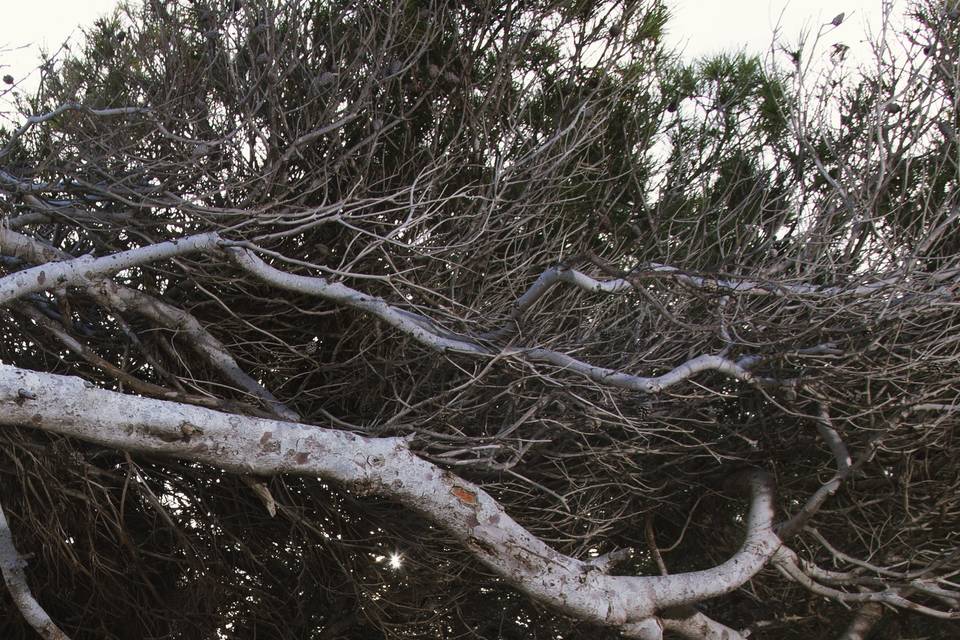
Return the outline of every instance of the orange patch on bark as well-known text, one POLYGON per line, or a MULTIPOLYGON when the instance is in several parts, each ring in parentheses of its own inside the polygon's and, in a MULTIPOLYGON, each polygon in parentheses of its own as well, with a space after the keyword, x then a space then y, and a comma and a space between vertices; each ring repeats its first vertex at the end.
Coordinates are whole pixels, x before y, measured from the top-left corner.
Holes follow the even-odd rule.
POLYGON ((476 493, 455 484, 451 491, 451 493, 463 503, 472 505, 477 503, 476 493))

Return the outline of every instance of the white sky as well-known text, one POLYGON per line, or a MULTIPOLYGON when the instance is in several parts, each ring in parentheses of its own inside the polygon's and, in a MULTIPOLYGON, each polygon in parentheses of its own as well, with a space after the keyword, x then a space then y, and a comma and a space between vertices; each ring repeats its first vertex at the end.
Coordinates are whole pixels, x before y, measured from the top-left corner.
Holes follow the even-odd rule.
MULTIPOLYGON (((812 31, 813 35, 842 11, 846 15, 840 27, 825 29, 824 42, 828 45, 842 43, 852 48, 849 55, 858 59, 865 59, 869 54, 868 33, 878 34, 882 20, 882 0, 718 0, 666 0, 674 17, 667 23, 669 44, 683 50, 687 59, 709 54, 746 48, 750 53, 764 53, 769 49, 775 31, 779 26, 781 40, 787 43, 796 43, 802 31, 812 31)), ((902 13, 907 3, 903 0, 896 0, 892 3, 895 14, 902 13)))
MULTIPOLYGON (((868 25, 876 32, 880 26, 882 0, 731 0, 667 0, 675 15, 668 25, 668 44, 684 50, 687 59, 726 50, 746 49, 752 53, 763 53, 768 49, 776 26, 780 25, 781 35, 788 42, 795 42, 803 29, 816 30, 843 10, 847 16, 843 24, 825 35, 826 46, 839 42, 851 47, 851 56, 854 60, 867 58, 866 34, 868 25)), ((19 82, 37 66, 40 47, 53 52, 70 34, 79 35, 78 26, 89 24, 98 16, 108 12, 117 4, 117 0, 0 0, 3 27, 0 31, 0 74, 10 74, 19 82)), ((894 6, 902 12, 907 0, 894 0, 894 6)), ((32 83, 27 79, 22 88, 30 87, 32 83)))
POLYGON ((72 34, 79 35, 78 26, 91 24, 95 18, 108 12, 118 4, 117 0, 0 0, 0 20, 0 71, 4 74, 11 74, 18 81, 39 65, 39 54, 41 46, 50 52, 55 51, 64 40, 72 34))

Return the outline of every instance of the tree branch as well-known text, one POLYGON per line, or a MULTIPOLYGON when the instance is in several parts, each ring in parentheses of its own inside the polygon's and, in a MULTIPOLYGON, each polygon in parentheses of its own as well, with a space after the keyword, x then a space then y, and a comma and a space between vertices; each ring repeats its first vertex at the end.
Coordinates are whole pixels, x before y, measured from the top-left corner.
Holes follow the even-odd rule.
POLYGON ((132 267, 181 255, 214 249, 220 243, 220 237, 215 233, 206 233, 136 248, 98 258, 86 256, 54 263, 47 263, 13 273, 0 279, 0 304, 6 304, 18 297, 56 287, 77 286, 98 278, 132 267))
POLYGON ((714 620, 699 611, 687 617, 679 618, 663 617, 664 629, 685 638, 693 640, 745 640, 744 636, 737 631, 726 626, 714 620))
POLYGON ((14 544, 12 536, 4 511, 0 505, 0 570, 9 592, 14 603, 30 626, 41 636, 47 640, 70 640, 68 636, 57 626, 33 596, 29 588, 24 570, 26 563, 19 554, 14 544))
POLYGON ((719 356, 705 354, 693 358, 658 377, 643 377, 589 364, 563 353, 542 348, 526 348, 510 347, 502 350, 489 348, 468 337, 446 331, 428 318, 397 309, 381 299, 355 290, 340 283, 332 283, 321 277, 304 276, 283 272, 268 265, 249 250, 230 246, 226 250, 238 265, 269 284, 302 294, 313 295, 369 313, 410 336, 422 344, 436 350, 486 356, 505 355, 518 357, 528 361, 546 363, 578 373, 601 384, 652 394, 656 394, 701 372, 715 370, 745 382, 777 383, 771 380, 757 378, 749 371, 735 362, 719 356))
MULTIPOLYGON (((190 314, 151 296, 145 292, 119 285, 111 281, 90 278, 83 272, 74 284, 85 288, 87 293, 107 307, 122 313, 131 309, 161 326, 184 333, 189 337, 188 344, 227 379, 241 390, 260 400, 277 416, 287 420, 296 421, 300 417, 244 371, 222 343, 211 334, 190 314)), ((0 227, 0 250, 27 261, 41 264, 37 269, 43 269, 48 262, 57 264, 74 260, 72 256, 32 238, 0 227)), ((46 288, 52 288, 56 285, 48 281, 46 288)))
POLYGON ((55 109, 43 114, 37 114, 27 117, 22 125, 11 133, 7 143, 0 151, 0 160, 8 155, 17 141, 21 137, 31 128, 36 125, 50 120, 69 111, 80 111, 89 115, 99 117, 105 117, 135 114, 146 114, 151 112, 149 108, 139 107, 120 107, 101 109, 97 109, 75 102, 65 102, 55 109))
POLYGON ((873 450, 872 446, 861 458, 857 465, 853 465, 847 448, 839 434, 833 426, 831 418, 825 404, 819 403, 816 425, 821 437, 828 446, 833 454, 837 469, 832 478, 824 484, 808 498, 802 509, 787 521, 781 524, 777 530, 778 534, 783 540, 787 541, 803 529, 806 524, 819 510, 829 497, 834 495, 853 470, 862 466, 863 462, 869 458, 873 450))
MULTIPOLYGON (((600 280, 565 266, 548 267, 516 302, 514 318, 518 317, 557 284, 564 282, 587 291, 617 294, 636 288, 634 279, 651 278, 672 279, 692 288, 728 294, 737 294, 761 296, 798 296, 810 298, 833 298, 839 296, 866 296, 902 283, 903 276, 899 274, 862 285, 847 287, 831 286, 827 287, 802 283, 793 284, 742 279, 725 279, 691 275, 675 267, 653 263, 633 271, 629 277, 600 280)), ((939 282, 957 276, 957 270, 953 269, 944 272, 934 279, 939 282)))
POLYGON ((904 596, 914 589, 908 587, 902 588, 887 588, 881 591, 864 591, 853 593, 826 586, 807 575, 802 567, 802 563, 795 552, 782 545, 776 553, 772 562, 784 576, 818 595, 840 602, 850 603, 855 602, 862 603, 877 602, 912 611, 936 618, 952 620, 960 619, 960 611, 955 610, 945 611, 919 604, 904 596))
POLYGON ((771 559, 781 542, 772 532, 774 488, 770 477, 758 471, 738 476, 735 486, 751 490, 746 541, 728 561, 710 569, 666 576, 609 576, 580 560, 560 554, 518 524, 485 490, 414 455, 404 438, 370 438, 309 425, 233 415, 199 407, 109 392, 78 379, 0 365, 0 424, 19 425, 59 433, 121 450, 173 456, 209 464, 232 472, 274 475, 283 473, 321 477, 341 482, 355 489, 392 498, 429 517, 457 537, 476 558, 520 590, 573 616, 629 631, 626 626, 654 617, 658 610, 688 604, 730 592, 748 580, 771 559))

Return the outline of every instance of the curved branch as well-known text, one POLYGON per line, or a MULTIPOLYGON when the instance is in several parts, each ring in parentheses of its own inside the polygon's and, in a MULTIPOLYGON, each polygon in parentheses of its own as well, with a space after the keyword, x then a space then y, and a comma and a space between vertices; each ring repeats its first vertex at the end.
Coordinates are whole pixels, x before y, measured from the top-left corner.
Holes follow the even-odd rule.
POLYGON ((654 377, 642 377, 592 365, 559 352, 541 348, 510 348, 495 350, 477 342, 472 338, 447 331, 428 318, 395 308, 382 299, 360 292, 340 283, 332 283, 321 277, 304 276, 285 272, 270 266, 247 249, 228 247, 226 251, 240 267, 269 284, 302 294, 313 295, 369 313, 410 336, 422 344, 435 350, 487 356, 505 355, 518 357, 528 361, 546 363, 578 373, 598 383, 654 395, 699 373, 710 370, 721 372, 744 382, 776 382, 757 378, 749 371, 732 360, 718 356, 704 354, 691 359, 663 375, 654 377))
POLYGON ((574 371, 601 384, 653 394, 659 393, 704 371, 714 370, 744 382, 775 382, 770 380, 756 378, 752 373, 730 360, 720 356, 703 354, 690 359, 661 376, 643 377, 589 364, 559 352, 539 348, 527 349, 512 348, 504 350, 505 354, 522 356, 531 361, 549 363, 564 369, 574 371))
MULTIPOLYGON (((654 263, 633 271, 629 277, 599 280, 574 269, 561 265, 548 268, 538 278, 515 302, 516 318, 548 292, 552 287, 561 282, 571 284, 586 291, 616 294, 636 288, 635 278, 670 278, 692 288, 713 292, 761 296, 782 296, 789 295, 816 298, 831 298, 839 295, 858 296, 868 295, 901 283, 903 276, 897 275, 854 287, 812 285, 803 283, 791 284, 742 279, 725 279, 692 275, 672 266, 654 263)), ((947 278, 958 275, 955 270, 945 272, 947 278)))
POLYGON ((437 351, 449 351, 479 355, 495 355, 494 351, 468 338, 447 331, 428 318, 393 307, 380 298, 363 293, 340 283, 330 282, 324 278, 298 275, 285 272, 270 266, 249 250, 236 247, 227 247, 226 251, 237 265, 267 283, 293 292, 315 296, 368 313, 399 330, 409 335, 422 344, 437 351))
POLYGON ((30 626, 42 637, 48 640, 70 640, 68 636, 57 626, 33 596, 26 579, 24 568, 26 564, 16 549, 8 523, 1 505, 0 507, 0 572, 14 603, 30 626))
POLYGON ((631 632, 625 625, 638 624, 654 617, 658 610, 689 604, 736 590, 765 565, 781 544, 772 531, 774 490, 771 477, 759 472, 741 475, 738 485, 751 491, 746 540, 728 561, 710 569, 667 576, 608 576, 586 562, 560 554, 513 520, 486 491, 413 454, 404 438, 370 438, 304 424, 232 415, 199 407, 109 392, 78 379, 0 365, 0 424, 24 426, 62 434, 122 450, 174 456, 245 474, 274 475, 282 473, 322 477, 347 484, 355 490, 391 497, 424 514, 455 536, 478 560, 530 596, 577 617, 631 632))
POLYGON ((801 531, 806 524, 819 510, 829 497, 833 496, 853 471, 859 468, 872 452, 872 447, 869 446, 867 455, 862 456, 857 465, 853 464, 847 448, 841 437, 834 427, 826 405, 820 402, 816 419, 816 425, 821 437, 828 446, 833 454, 837 469, 833 477, 824 484, 808 498, 802 509, 787 521, 779 526, 777 531, 782 540, 787 540, 801 531))
MULTIPOLYGON (((541 348, 508 348, 499 353, 467 337, 447 331, 428 318, 391 306, 382 299, 360 292, 340 283, 332 283, 323 278, 286 273, 268 265, 246 249, 231 247, 226 250, 239 266, 270 284, 304 294, 315 295, 369 313, 409 335, 419 342, 436 350, 488 356, 503 355, 516 356, 528 361, 546 363, 573 371, 601 384, 654 394, 706 370, 715 370, 745 382, 784 384, 790 383, 758 378, 737 362, 715 355, 699 355, 658 377, 642 377, 592 365, 559 352, 541 348)), ((92 285, 91 280, 130 267, 187 253, 213 250, 223 243, 216 233, 208 233, 130 250, 98 258, 84 257, 44 264, 17 272, 0 279, 0 305, 23 295, 64 285, 92 285)), ((209 334, 188 325, 200 336, 197 345, 221 370, 230 371, 234 381, 240 381, 244 389, 268 401, 282 418, 297 420, 296 416, 279 406, 274 396, 265 397, 260 386, 245 375, 236 375, 237 366, 222 348, 214 348, 203 336, 209 334)), ((121 298, 133 298, 142 311, 144 307, 156 312, 166 305, 154 300, 146 305, 139 293, 107 282, 93 292, 114 297, 115 304, 121 298)), ((0 230, 0 248, 7 244, 22 245, 27 238, 9 230, 0 230)), ((179 312, 178 325, 191 324, 186 314, 179 312)))

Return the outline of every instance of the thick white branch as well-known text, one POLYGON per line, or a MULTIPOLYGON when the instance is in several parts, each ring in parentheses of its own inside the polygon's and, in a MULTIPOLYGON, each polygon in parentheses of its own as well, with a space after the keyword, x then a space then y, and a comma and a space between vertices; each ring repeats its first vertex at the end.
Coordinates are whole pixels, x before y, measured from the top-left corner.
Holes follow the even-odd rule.
POLYGON ((181 255, 214 249, 221 240, 216 233, 206 233, 137 248, 97 258, 86 256, 54 263, 48 263, 16 272, 0 279, 0 305, 6 304, 19 297, 52 288, 81 285, 98 278, 132 267, 181 255))
POLYGON ((581 619, 617 627, 629 635, 633 626, 653 618, 660 609, 697 602, 738 588, 764 566, 781 544, 771 529, 773 518, 773 487, 769 476, 757 472, 740 478, 752 493, 745 543, 731 559, 712 569, 666 576, 635 577, 606 575, 589 564, 557 552, 515 522, 486 491, 414 455, 403 438, 370 438, 309 425, 228 414, 205 408, 109 392, 78 379, 0 365, 0 424, 17 425, 51 431, 122 450, 174 456, 213 465, 233 472, 271 475, 282 473, 322 477, 343 483, 354 490, 375 493, 395 499, 424 514, 456 536, 481 562, 530 596, 581 619))

